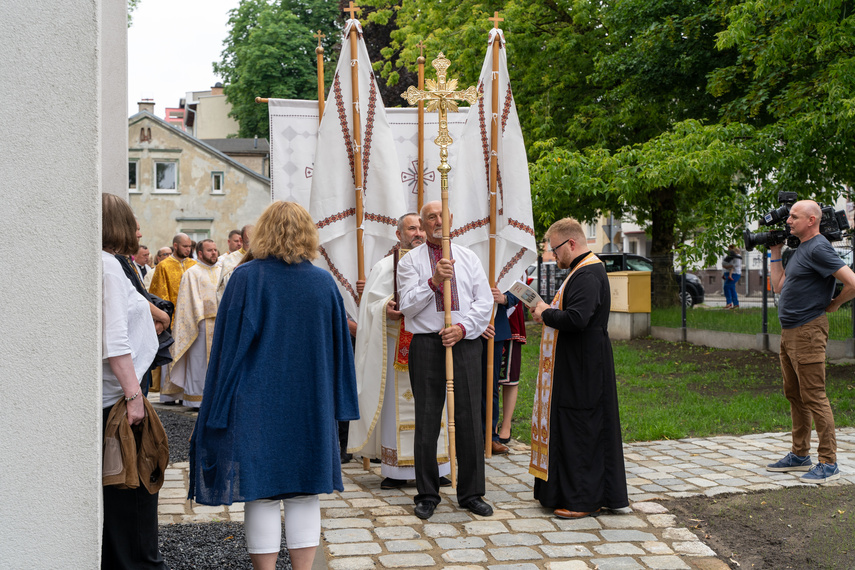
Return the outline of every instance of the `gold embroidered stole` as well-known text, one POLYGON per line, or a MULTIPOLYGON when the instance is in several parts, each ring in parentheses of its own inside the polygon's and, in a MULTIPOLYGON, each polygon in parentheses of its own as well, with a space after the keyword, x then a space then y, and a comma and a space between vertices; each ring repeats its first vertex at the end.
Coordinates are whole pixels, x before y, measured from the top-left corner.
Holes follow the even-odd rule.
MULTIPOLYGON (((531 458, 529 471, 534 477, 548 481, 550 420, 554 366, 558 331, 544 324, 542 331, 539 366, 536 390, 533 405, 531 432, 532 436, 531 445, 531 458)), ((596 263, 601 263, 601 260, 592 253, 588 253, 586 257, 568 274, 554 298, 550 308, 561 309, 566 286, 571 277, 579 268, 596 263)))

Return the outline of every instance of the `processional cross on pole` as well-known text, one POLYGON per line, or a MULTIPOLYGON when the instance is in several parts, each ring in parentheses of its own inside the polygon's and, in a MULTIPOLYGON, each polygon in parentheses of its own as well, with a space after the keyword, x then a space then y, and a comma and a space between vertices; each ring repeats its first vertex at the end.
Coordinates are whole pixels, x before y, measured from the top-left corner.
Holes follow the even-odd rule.
MULTIPOLYGON (((422 101, 427 101, 427 112, 439 111, 439 133, 434 142, 440 149, 440 164, 437 169, 441 175, 442 221, 442 246, 444 259, 451 259, 450 240, 450 219, 448 207, 448 174, 451 168, 448 162, 448 148, 453 142, 448 130, 447 117, 448 111, 457 111, 459 101, 466 101, 473 105, 480 96, 475 87, 471 86, 462 91, 457 90, 457 79, 447 80, 447 70, 451 63, 441 51, 437 58, 431 62, 437 73, 437 80, 425 79, 426 91, 410 86, 402 96, 411 106, 422 101)), ((456 455, 453 384, 453 364, 452 347, 446 347, 446 377, 449 447, 452 485, 456 488, 456 455)), ((452 326, 451 317, 452 293, 450 279, 445 279, 443 286, 445 316, 444 323, 445 329, 452 326)))

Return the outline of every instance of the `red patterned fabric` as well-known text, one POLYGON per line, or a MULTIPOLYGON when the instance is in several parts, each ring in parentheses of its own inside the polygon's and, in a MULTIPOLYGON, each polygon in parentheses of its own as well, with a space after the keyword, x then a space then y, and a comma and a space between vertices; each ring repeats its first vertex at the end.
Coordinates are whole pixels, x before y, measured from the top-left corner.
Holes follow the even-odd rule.
MULTIPOLYGON (((442 247, 426 242, 428 249, 429 257, 431 265, 431 270, 434 270, 439 260, 442 259, 442 247)), ((432 281, 430 281, 431 288, 434 289, 435 300, 435 304, 437 312, 445 312, 444 304, 443 285, 436 289, 432 285, 432 281)), ((452 290, 451 292, 452 304, 451 311, 459 311, 459 299, 456 278, 453 274, 450 282, 452 290)))

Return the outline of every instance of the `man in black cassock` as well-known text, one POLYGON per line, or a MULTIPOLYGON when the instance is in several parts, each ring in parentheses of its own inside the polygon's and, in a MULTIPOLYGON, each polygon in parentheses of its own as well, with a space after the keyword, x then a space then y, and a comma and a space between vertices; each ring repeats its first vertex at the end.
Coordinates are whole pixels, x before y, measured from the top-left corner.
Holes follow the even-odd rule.
POLYGON ((540 302, 532 313, 535 321, 544 323, 533 425, 532 456, 530 472, 535 475, 534 497, 560 518, 580 518, 594 514, 602 508, 616 509, 628 506, 628 502, 613 356, 608 331, 611 294, 606 271, 602 263, 588 248, 585 232, 577 221, 567 218, 554 222, 546 234, 559 268, 571 269, 552 305, 540 302))

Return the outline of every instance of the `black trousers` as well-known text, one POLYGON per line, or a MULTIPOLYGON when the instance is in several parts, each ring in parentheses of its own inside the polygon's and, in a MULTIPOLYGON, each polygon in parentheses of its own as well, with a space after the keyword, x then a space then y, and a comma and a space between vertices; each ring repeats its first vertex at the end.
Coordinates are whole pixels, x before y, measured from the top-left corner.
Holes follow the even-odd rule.
MULTIPOLYGON (((445 365, 446 351, 439 334, 415 334, 410 347, 409 362, 410 377, 415 401, 415 432, 414 451, 417 491, 415 502, 428 501, 438 504, 441 500, 439 492, 439 478, 437 462, 437 441, 444 418, 442 413, 446 398, 446 382, 445 365)), ((455 401, 454 418, 456 430, 456 450, 458 479, 457 490, 458 504, 463 505, 485 494, 484 434, 481 428, 481 341, 477 340, 460 340, 453 348, 454 397, 455 401)))
MULTIPOLYGON (((158 494, 150 494, 142 484, 136 489, 119 489, 114 486, 103 487, 104 513, 101 565, 102 570, 139 569, 153 569, 164 570, 168 569, 158 549, 158 523, 157 516, 158 494)), ((111 407, 104 408, 103 425, 105 428, 111 407)))

